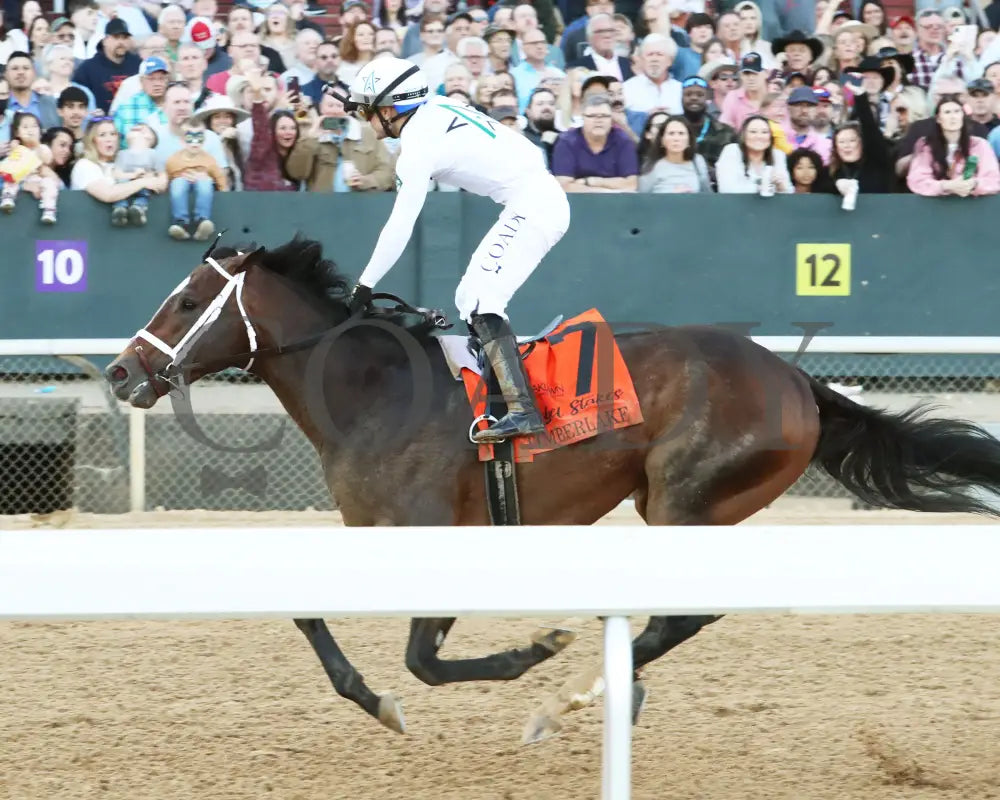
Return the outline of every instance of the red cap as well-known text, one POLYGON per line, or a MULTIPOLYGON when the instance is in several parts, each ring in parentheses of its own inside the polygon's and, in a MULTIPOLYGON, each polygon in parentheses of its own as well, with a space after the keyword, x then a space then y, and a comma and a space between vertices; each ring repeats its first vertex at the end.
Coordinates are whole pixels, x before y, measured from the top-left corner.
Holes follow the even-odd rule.
POLYGON ((911 16, 907 15, 902 15, 895 18, 890 22, 889 27, 893 28, 897 27, 900 23, 905 23, 909 25, 914 28, 916 28, 915 21, 911 16))

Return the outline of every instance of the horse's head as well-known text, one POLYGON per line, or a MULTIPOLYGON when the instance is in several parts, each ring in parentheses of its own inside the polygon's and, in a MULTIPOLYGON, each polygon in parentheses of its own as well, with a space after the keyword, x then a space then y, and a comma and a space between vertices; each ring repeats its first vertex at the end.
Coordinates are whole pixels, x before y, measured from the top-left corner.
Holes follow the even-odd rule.
POLYGON ((243 293, 247 270, 263 257, 264 248, 245 253, 213 248, 206 254, 202 263, 166 298, 145 328, 139 331, 124 350, 105 370, 105 375, 117 397, 141 408, 150 408, 175 385, 182 374, 188 384, 205 375, 230 367, 251 368, 253 361, 252 353, 257 349, 256 331, 245 309, 243 293))

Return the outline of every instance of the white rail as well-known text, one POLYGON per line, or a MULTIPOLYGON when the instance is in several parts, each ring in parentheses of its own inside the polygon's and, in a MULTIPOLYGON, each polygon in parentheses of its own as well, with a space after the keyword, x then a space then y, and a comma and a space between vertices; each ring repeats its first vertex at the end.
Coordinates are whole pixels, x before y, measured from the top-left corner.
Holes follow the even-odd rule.
POLYGON ((564 526, 505 528, 339 528, 72 530, 0 531, 0 620, 42 620, 268 618, 363 616, 605 616, 604 800, 627 800, 630 794, 631 674, 628 616, 659 614, 957 612, 1000 613, 1000 524, 959 526, 766 526, 653 528, 564 526))

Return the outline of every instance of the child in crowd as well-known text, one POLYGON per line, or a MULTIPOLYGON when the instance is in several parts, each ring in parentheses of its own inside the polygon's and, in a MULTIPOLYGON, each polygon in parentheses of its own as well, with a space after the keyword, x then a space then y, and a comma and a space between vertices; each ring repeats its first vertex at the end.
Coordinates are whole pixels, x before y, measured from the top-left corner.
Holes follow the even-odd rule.
POLYGON ((16 196, 21 188, 38 199, 41 212, 40 220, 43 224, 52 225, 57 221, 56 210, 60 182, 52 168, 53 160, 51 150, 41 143, 41 123, 33 113, 17 112, 11 122, 11 136, 9 152, 6 158, 0 162, 0 180, 3 184, 0 194, 0 211, 9 215, 14 209, 16 196))
POLYGON ((216 230, 211 218, 212 202, 215 190, 225 191, 227 187, 226 177, 216 160, 203 149, 207 131, 204 124, 200 119, 190 118, 184 123, 184 147, 169 157, 166 162, 166 170, 169 186, 173 222, 168 229, 168 234, 177 241, 192 238, 190 228, 194 227, 193 238, 200 241, 208 239, 216 230), (192 194, 194 198, 194 222, 192 226, 190 208, 192 194))
MULTIPOLYGON (((132 126, 126 134, 127 148, 118 152, 115 161, 114 176, 117 183, 124 183, 148 175, 156 174, 154 149, 157 145, 158 138, 155 132, 149 125, 139 123, 132 126)), ((130 223, 137 226, 145 225, 150 193, 149 189, 142 189, 131 196, 118 201, 113 204, 111 221, 114 226, 124 226, 130 223)))

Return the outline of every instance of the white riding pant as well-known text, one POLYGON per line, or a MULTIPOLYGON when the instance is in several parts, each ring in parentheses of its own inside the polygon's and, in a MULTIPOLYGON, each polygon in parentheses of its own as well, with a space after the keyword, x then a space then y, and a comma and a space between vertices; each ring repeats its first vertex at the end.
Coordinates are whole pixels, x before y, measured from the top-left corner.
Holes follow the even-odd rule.
POLYGON ((473 314, 495 314, 507 319, 506 308, 511 298, 532 273, 546 254, 562 237, 569 227, 570 211, 566 194, 553 176, 546 176, 506 204, 499 218, 475 251, 455 294, 455 304, 463 320, 470 322, 473 314))

